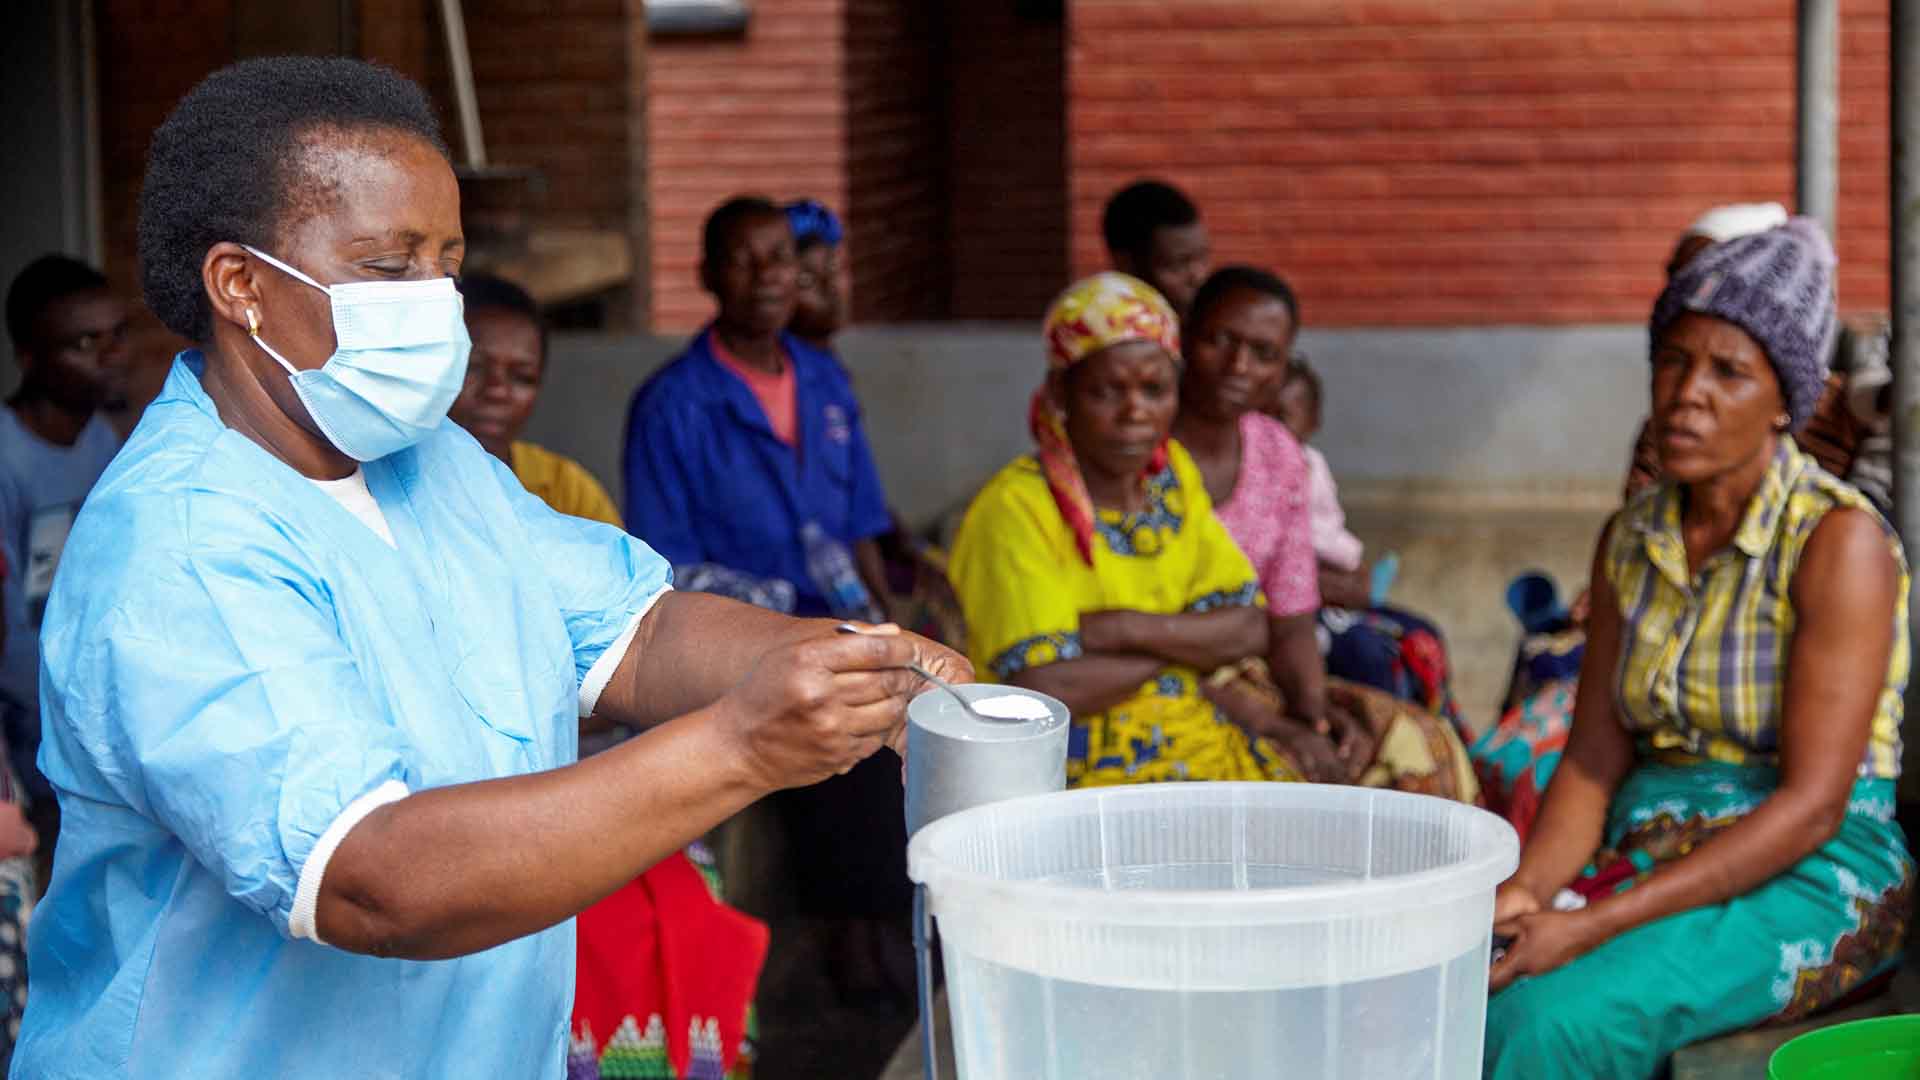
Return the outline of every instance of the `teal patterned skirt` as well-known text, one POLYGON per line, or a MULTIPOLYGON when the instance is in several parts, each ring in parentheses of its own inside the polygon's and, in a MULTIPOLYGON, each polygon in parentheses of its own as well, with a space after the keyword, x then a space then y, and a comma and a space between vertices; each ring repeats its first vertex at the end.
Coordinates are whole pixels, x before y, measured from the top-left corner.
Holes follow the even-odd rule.
MULTIPOLYGON (((1488 1003, 1485 1076, 1501 1080, 1652 1077, 1674 1051, 1697 1041, 1764 1023, 1798 1021, 1832 1006, 1896 966, 1903 949, 1915 870, 1894 817, 1895 781, 1882 779, 1857 780, 1842 827, 1824 847, 1758 888, 1732 900, 1679 913, 1627 932, 1554 972, 1517 981, 1488 1003)), ((1779 784, 1777 769, 1715 763, 1642 764, 1614 796, 1603 849, 1572 889, 1591 900, 1632 888, 1662 863, 1682 856, 1759 806, 1779 784)))

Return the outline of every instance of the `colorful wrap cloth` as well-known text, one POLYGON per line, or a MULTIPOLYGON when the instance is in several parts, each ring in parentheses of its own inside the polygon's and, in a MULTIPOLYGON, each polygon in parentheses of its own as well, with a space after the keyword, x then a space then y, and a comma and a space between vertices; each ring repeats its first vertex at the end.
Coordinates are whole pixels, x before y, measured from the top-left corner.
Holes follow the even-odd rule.
POLYGON ((742 1080, 752 1074, 751 1002, 770 939, 767 926, 721 903, 707 850, 697 844, 685 853, 676 853, 579 915, 577 922, 577 971, 567 1080, 742 1080))
MULTIPOLYGON (((1045 321, 1049 373, 1064 371, 1108 348, 1136 340, 1159 344, 1177 364, 1180 356, 1178 319, 1165 298, 1143 281, 1115 271, 1087 277, 1069 288, 1051 305, 1045 321)), ((1038 448, 1036 456, 1054 498, 1075 537, 1081 560, 1092 565, 1095 518, 1092 503, 1066 430, 1064 408, 1044 383, 1031 400, 1029 423, 1038 448)), ((1162 473, 1168 463, 1164 443, 1155 453, 1142 479, 1162 473)))

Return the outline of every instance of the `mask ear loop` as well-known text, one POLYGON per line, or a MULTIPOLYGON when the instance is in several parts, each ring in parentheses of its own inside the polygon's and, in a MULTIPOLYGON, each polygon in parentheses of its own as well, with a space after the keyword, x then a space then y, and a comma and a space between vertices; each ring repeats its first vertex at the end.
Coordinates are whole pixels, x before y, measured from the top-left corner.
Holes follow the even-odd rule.
POLYGON ((331 288, 320 283, 302 271, 275 257, 249 245, 241 244, 242 248, 250 254, 264 261, 288 275, 324 293, 331 295, 331 288))
POLYGON ((254 309, 248 308, 247 313, 248 329, 250 336, 257 346, 278 363, 291 376, 299 375, 299 370, 262 339, 259 334, 260 322, 257 313, 254 309))

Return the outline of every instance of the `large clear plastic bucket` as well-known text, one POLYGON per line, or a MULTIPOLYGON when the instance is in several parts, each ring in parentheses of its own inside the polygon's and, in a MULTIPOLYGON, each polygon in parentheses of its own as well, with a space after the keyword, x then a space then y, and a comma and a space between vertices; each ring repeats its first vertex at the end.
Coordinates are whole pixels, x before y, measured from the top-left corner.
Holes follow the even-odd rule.
POLYGON ((1506 822, 1475 808, 1430 797, 1349 787, 1254 783, 1176 784, 1083 790, 1016 799, 965 810, 927 826, 910 842, 910 875, 927 886, 942 941, 960 1080, 1078 1080, 1243 1078, 1476 1078, 1480 1076, 1494 889, 1517 865, 1518 841, 1506 822))

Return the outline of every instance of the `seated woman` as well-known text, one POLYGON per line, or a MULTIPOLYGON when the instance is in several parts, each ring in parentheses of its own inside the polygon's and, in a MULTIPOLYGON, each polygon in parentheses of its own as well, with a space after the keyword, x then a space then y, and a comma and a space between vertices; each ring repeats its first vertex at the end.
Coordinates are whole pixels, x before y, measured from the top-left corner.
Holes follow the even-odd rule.
MULTIPOLYGON (((1480 735, 1470 750, 1491 808, 1505 816, 1525 839, 1568 740, 1585 645, 1588 597, 1584 589, 1572 604, 1569 622, 1526 635, 1518 648, 1511 679, 1497 722, 1480 735)), ((1797 447, 1834 477, 1850 477, 1866 427, 1849 413, 1845 379, 1834 373, 1793 437, 1797 447)), ((1705 212, 1680 235, 1665 267, 1669 280, 1714 246, 1779 227, 1788 221, 1787 209, 1775 203, 1718 205, 1705 212)), ((1655 427, 1650 419, 1642 423, 1623 484, 1623 503, 1663 479, 1655 427)))
POLYGON ((1306 457, 1312 539, 1319 562, 1319 586, 1324 603, 1319 624, 1325 635, 1328 673, 1379 689, 1446 718, 1460 737, 1470 737, 1451 690, 1449 657, 1440 631, 1421 616, 1376 602, 1372 583, 1377 569, 1365 561, 1362 542, 1347 530, 1337 488, 1324 457, 1309 443, 1321 428, 1322 385, 1316 373, 1303 362, 1293 365, 1271 401, 1273 414, 1297 436, 1306 457))
MULTIPOLYGON (((669 857, 577 916, 575 997, 568 1076, 573 1080, 632 1075, 636 1064, 651 1063, 650 1077, 714 1076, 720 1060, 718 1041, 691 1036, 689 1020, 725 1017, 729 1031, 744 1026, 749 1033, 728 1074, 731 1079, 751 1076, 753 1059, 751 999, 768 942, 767 927, 722 904, 716 862, 703 844, 669 857), (676 968, 696 955, 706 975, 690 980, 676 968)), ((545 374, 547 331, 533 298, 517 284, 490 275, 468 274, 459 283, 471 346, 464 385, 449 414, 488 451, 508 464, 526 489, 559 512, 619 526, 620 517, 600 483, 579 462, 519 439, 536 402, 545 374)), ((625 729, 592 731, 590 719, 582 723, 581 756, 606 748, 627 734, 625 729)))
POLYGON ((1320 780, 1383 783, 1431 794, 1471 799, 1477 786, 1460 739, 1445 722, 1377 690, 1339 678, 1329 680, 1316 638, 1316 616, 1321 606, 1310 506, 1309 463, 1292 431, 1257 408, 1288 375, 1297 325, 1297 301, 1287 284, 1264 270, 1236 265, 1213 273, 1196 293, 1183 343, 1186 363, 1174 433, 1193 458, 1221 520, 1258 572, 1269 616, 1270 640, 1267 661, 1243 668, 1241 679, 1212 691, 1231 716, 1239 710, 1224 694, 1229 688, 1271 686, 1270 701, 1300 723, 1332 736, 1342 769, 1320 780))
POLYGON ((1570 740, 1514 875, 1496 895, 1496 933, 1512 939, 1492 970, 1485 1075, 1498 1078, 1651 1076, 1679 1046, 1766 1020, 1796 1020, 1833 1004, 1897 962, 1911 899, 1913 869, 1893 813, 1908 662, 1906 566, 1897 540, 1860 493, 1816 467, 1787 434, 1807 421, 1822 389, 1834 323, 1834 252, 1816 223, 1799 220, 1709 249, 1670 281, 1651 317, 1653 414, 1664 480, 1635 498, 1603 532, 1594 561, 1588 643, 1570 740))
POLYGON ((1257 572, 1214 514, 1205 483, 1188 452, 1169 438, 1179 402, 1178 322, 1164 298, 1136 278, 1109 272, 1078 282, 1055 302, 1045 322, 1050 374, 1032 401, 1030 416, 1038 451, 1014 461, 991 480, 971 505, 955 545, 951 572, 967 618, 970 648, 992 678, 1051 694, 1075 713, 1068 765, 1069 783, 1085 786, 1171 780, 1294 780, 1342 767, 1325 737, 1276 708, 1237 695, 1231 718, 1202 689, 1208 673, 1268 655, 1268 616, 1260 606, 1257 572))

